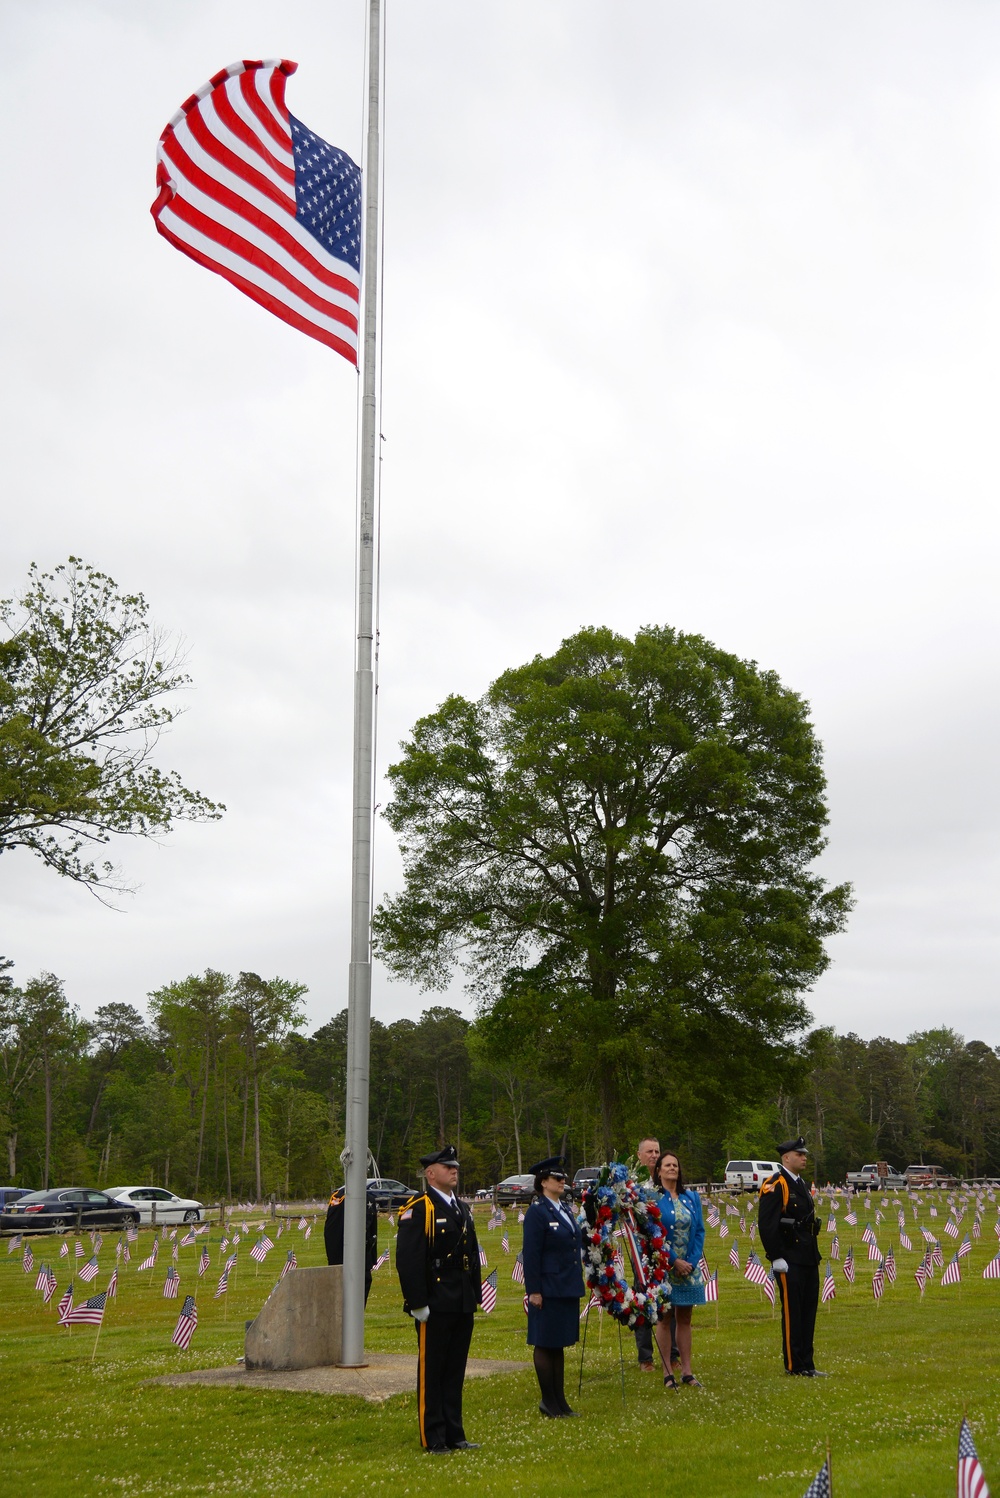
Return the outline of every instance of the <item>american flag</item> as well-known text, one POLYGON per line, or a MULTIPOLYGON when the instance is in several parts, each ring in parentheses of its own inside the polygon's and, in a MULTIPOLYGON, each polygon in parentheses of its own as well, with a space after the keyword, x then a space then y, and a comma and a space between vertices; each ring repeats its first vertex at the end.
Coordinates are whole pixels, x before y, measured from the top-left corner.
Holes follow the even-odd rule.
POLYGON ((989 1490, 978 1457, 967 1418, 963 1415, 959 1435, 957 1471, 957 1498, 989 1498, 989 1490))
POLYGON ((510 1249, 508 1232, 505 1228, 501 1240, 501 1248, 504 1253, 509 1253, 510 1249))
POLYGON ((923 1295, 928 1276, 926 1265, 922 1262, 914 1272, 914 1276, 917 1283, 921 1296, 923 1295))
POLYGON ((718 1270, 714 1274, 705 1277, 705 1298, 707 1303, 717 1302, 719 1297, 718 1278, 718 1270))
POLYGON ((937 1208, 934 1206, 930 1206, 929 1211, 929 1216, 937 1218, 938 1214, 937 1208))
POLYGON ((131 1255, 127 1241, 123 1248, 123 1262, 127 1263, 130 1261, 131 1255))
POLYGON ((762 1287, 769 1278, 769 1272, 752 1249, 748 1255, 744 1272, 744 1278, 757 1286, 762 1287))
POLYGON ((958 1238, 959 1234, 959 1228, 950 1217, 943 1227, 946 1234, 953 1238, 958 1238))
POLYGON ((194 1296, 188 1295, 185 1300, 170 1342, 184 1350, 188 1349, 197 1322, 197 1310, 194 1296))
POLYGON ((840 1255, 839 1236, 835 1234, 831 1241, 828 1253, 828 1257, 832 1260, 839 1260, 840 1255))
POLYGON ((63 1324, 93 1324, 99 1326, 102 1322, 107 1299, 107 1291, 101 1293, 67 1310, 62 1317, 63 1324))
POLYGON ((989 1261, 983 1272, 983 1278, 1000 1279, 1000 1253, 996 1257, 989 1261))
POLYGON ((116 1298, 117 1293, 118 1275, 117 1265, 113 1271, 108 1285, 107 1294, 108 1298, 116 1298))
POLYGON ((957 1253, 942 1274, 941 1286, 961 1283, 961 1272, 959 1258, 957 1253))
POLYGON ((845 1277, 849 1283, 853 1284, 855 1279, 855 1269, 852 1244, 842 1265, 845 1277))
POLYGON ((492 1312, 496 1305, 498 1289, 497 1282, 497 1270, 495 1270, 482 1282, 482 1311, 487 1314, 492 1312))
POLYGON ((46 1285, 43 1290, 43 1302, 46 1306, 51 1299, 57 1286, 57 1280, 54 1272, 50 1269, 48 1273, 46 1285))
POLYGON ((729 1234, 729 1230, 726 1223, 722 1222, 719 1227, 719 1234, 721 1240, 730 1235, 729 1234))
POLYGON ((524 1284, 524 1275, 522 1254, 519 1252, 515 1259, 512 1270, 512 1277, 513 1281, 520 1284, 524 1284))
POLYGON ((115 1248, 115 1253, 116 1261, 121 1258, 123 1245, 120 1239, 115 1248))
POLYGON ((894 1284, 896 1280, 897 1270, 893 1251, 890 1245, 886 1253, 884 1263, 886 1278, 890 1284, 894 1284))
POLYGON ((194 1245, 196 1241, 196 1236, 193 1230, 190 1230, 180 1241, 180 1246, 184 1247, 194 1245))
MULTIPOLYGON (((305 1229, 306 1225, 306 1219, 303 1215, 298 1221, 297 1228, 301 1231, 305 1229)), ((393 1220, 390 1214, 390 1222, 394 1221, 393 1220)))
POLYGON ((378 1271, 382 1266, 388 1262, 389 1258, 389 1253, 386 1249, 376 1260, 373 1266, 373 1272, 378 1271))
POLYGON ((912 1244, 907 1234, 901 1228, 899 1235, 900 1246, 907 1251, 912 1251, 912 1244))
POLYGON ((488 1262, 486 1253, 483 1247, 479 1246, 479 1261, 481 1267, 486 1267, 488 1262))
POLYGON ((939 1243, 935 1243, 931 1252, 931 1259, 939 1267, 943 1267, 944 1260, 943 1257, 943 1251, 939 1243))
POLYGON ((103 1244, 103 1235, 99 1232, 97 1232, 92 1235, 93 1250, 95 1254, 99 1253, 103 1244))
POLYGON ((241 61, 218 73, 184 103, 162 133, 158 150, 157 197, 151 209, 158 231, 179 250, 225 279, 283 320, 357 364, 362 204, 361 171, 346 153, 326 143, 290 115, 284 98, 286 81, 298 65, 285 60, 241 61))
POLYGON ((740 1255, 738 1243, 734 1243, 729 1250, 729 1260, 732 1266, 738 1270, 740 1267, 740 1255))
POLYGON ((203 1248, 198 1263, 198 1274, 200 1278, 208 1270, 210 1263, 210 1255, 207 1243, 203 1248))
POLYGON ((69 1250, 68 1243, 64 1241, 60 1247, 59 1254, 60 1258, 68 1256, 69 1250))
POLYGON ((876 1236, 871 1226, 866 1224, 862 1237, 862 1241, 870 1246, 876 1244, 876 1236))
POLYGON ((958 1250, 958 1254, 959 1260, 972 1252, 972 1245, 970 1237, 967 1232, 958 1250))
POLYGON ((698 1269, 703 1279, 707 1281, 710 1275, 709 1265, 703 1255, 699 1261, 698 1269))
POLYGON ((879 1265, 874 1274, 872 1284, 873 1296, 876 1301, 881 1299, 884 1291, 885 1275, 885 1266, 884 1261, 880 1261, 879 1265))
POLYGON ((304 1239, 308 1240, 311 1234, 312 1230, 312 1224, 306 1227, 304 1234, 304 1239))
POLYGON ((278 1279, 283 1279, 286 1273, 297 1268, 297 1257, 294 1250, 289 1250, 287 1254, 286 1259, 278 1279))
POLYGON ((836 1289, 832 1269, 829 1262, 826 1267, 826 1271, 821 1291, 821 1297, 824 1304, 835 1297, 836 1293, 836 1289))
POLYGON ((974 1219, 972 1230, 972 1236, 978 1240, 981 1236, 981 1219, 978 1213, 974 1219))
POLYGON ((229 1245, 229 1241, 228 1237, 224 1237, 221 1242, 220 1248, 220 1252, 224 1255, 229 1245))
POLYGON ((75 1240, 74 1252, 76 1259, 85 1258, 85 1251, 82 1242, 78 1239, 75 1240))
POLYGON ((881 1254, 876 1241, 873 1240, 868 1243, 868 1256, 870 1261, 875 1261, 881 1259, 881 1254))
POLYGON ((49 1269, 47 1264, 41 1262, 36 1278, 34 1289, 37 1291, 44 1289, 48 1283, 49 1277, 49 1269))
POLYGON ((845 1215, 845 1223, 856 1227, 858 1220, 856 1213, 852 1210, 845 1215))
POLYGON ((266 1235, 258 1239, 250 1251, 250 1256, 259 1263, 263 1263, 266 1258, 267 1254, 274 1245, 266 1235))
POLYGON ((8 1256, 19 1249, 22 1243, 22 1234, 18 1233, 9 1241, 7 1252, 8 1256))
POLYGON ((138 1231, 134 1226, 128 1228, 126 1232, 126 1240, 131 1243, 138 1241, 138 1231))
POLYGON ((519 1210, 518 1217, 518 1223, 520 1224, 524 1222, 525 1215, 523 1210, 519 1210))
POLYGON ((836 1231, 837 1220, 835 1215, 831 1212, 828 1218, 826 1229, 827 1233, 832 1233, 836 1231))
POLYGON ((94 1278, 99 1271, 99 1264, 96 1255, 90 1258, 78 1271, 78 1275, 81 1280, 88 1282, 94 1278))
POLYGON ((159 1241, 154 1239, 151 1254, 144 1260, 136 1266, 138 1272, 142 1272, 155 1266, 157 1260, 159 1248, 159 1241))
POLYGON ((829 1457, 804 1494, 804 1498, 832 1498, 832 1487, 829 1457))
POLYGON ((69 1281, 69 1289, 65 1291, 62 1298, 56 1308, 56 1314, 61 1322, 73 1303, 73 1280, 69 1281))
POLYGON ((522 1302, 524 1313, 527 1315, 529 1312, 529 1296, 525 1294, 522 1302))
POLYGON ((168 1266, 162 1294, 164 1298, 176 1298, 179 1288, 179 1274, 172 1263, 168 1266))

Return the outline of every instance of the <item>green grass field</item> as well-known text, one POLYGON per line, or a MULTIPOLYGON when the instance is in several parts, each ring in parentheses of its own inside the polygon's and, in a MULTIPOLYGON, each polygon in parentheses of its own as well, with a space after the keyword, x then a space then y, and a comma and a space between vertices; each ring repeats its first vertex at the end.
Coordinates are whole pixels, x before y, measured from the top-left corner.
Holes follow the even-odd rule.
MULTIPOLYGON (((152 1241, 144 1231, 105 1319, 94 1358, 93 1328, 56 1329, 54 1308, 69 1278, 50 1241, 34 1240, 36 1258, 55 1263, 60 1288, 46 1309, 19 1257, 0 1246, 0 1452, 7 1493, 52 1494, 72 1485, 108 1493, 401 1494, 533 1494, 664 1493, 800 1498, 832 1444, 835 1495, 937 1498, 953 1493, 958 1424, 967 1410, 988 1479, 1000 1495, 1000 1281, 983 1281, 982 1270, 997 1247, 988 1206, 982 1236, 964 1262, 962 1286, 941 1287, 940 1272, 921 1300, 913 1276, 920 1238, 908 1224, 915 1252, 900 1251, 894 1217, 878 1229, 882 1247, 895 1246, 900 1276, 877 1307, 871 1296, 872 1265, 860 1240, 866 1218, 840 1234, 842 1254, 853 1241, 859 1272, 852 1292, 836 1265, 837 1299, 818 1317, 817 1362, 834 1376, 824 1380, 788 1379, 781 1369, 779 1323, 761 1294, 728 1264, 729 1239, 709 1229, 705 1257, 720 1270, 720 1302, 695 1312, 695 1367, 706 1388, 665 1394, 659 1376, 638 1373, 628 1333, 623 1405, 617 1327, 595 1315, 588 1334, 582 1394, 576 1395, 580 1348, 568 1354, 571 1400, 585 1418, 558 1423, 542 1420, 533 1373, 467 1382, 466 1432, 483 1450, 433 1459, 419 1452, 413 1396, 399 1396, 380 1406, 329 1396, 226 1389, 150 1387, 144 1381, 163 1373, 233 1363, 242 1352, 242 1329, 272 1288, 290 1243, 302 1264, 323 1263, 321 1219, 307 1243, 297 1230, 281 1238, 258 1275, 243 1242, 238 1272, 225 1299, 211 1298, 218 1279, 218 1228, 212 1229, 212 1269, 198 1281, 194 1262, 204 1241, 180 1251, 180 1300, 161 1298, 170 1245, 164 1243, 154 1275, 134 1271, 152 1241), (184 1294, 198 1285, 199 1324, 189 1351, 181 1354, 169 1341, 184 1294)), ((528 1359, 521 1289, 512 1282, 498 1231, 485 1232, 485 1214, 479 1224, 491 1269, 499 1264, 500 1302, 492 1316, 477 1318, 473 1356, 528 1359)), ((415 1337, 403 1315, 393 1266, 376 1274, 367 1319, 367 1343, 372 1350, 411 1352, 415 1337)), ((88 1286, 76 1285, 76 1300, 106 1287, 114 1259, 114 1238, 104 1240, 101 1274, 88 1286)), ((511 1246, 516 1252, 521 1234, 511 1216, 511 1246)), ((382 1244, 393 1236, 383 1219, 382 1244)))

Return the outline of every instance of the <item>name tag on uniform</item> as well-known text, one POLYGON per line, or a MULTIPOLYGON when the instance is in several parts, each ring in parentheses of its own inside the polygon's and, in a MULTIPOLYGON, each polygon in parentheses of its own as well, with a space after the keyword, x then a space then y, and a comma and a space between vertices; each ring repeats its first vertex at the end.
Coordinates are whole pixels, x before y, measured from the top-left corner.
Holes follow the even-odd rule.
POLYGON ((439 1219, 435 1219, 435 1223, 442 1226, 447 1225, 447 1219, 443 1219, 437 1218, 439 1219))
POLYGON ((550 1229, 557 1230, 559 1225, 558 1221, 551 1221, 549 1224, 550 1229))

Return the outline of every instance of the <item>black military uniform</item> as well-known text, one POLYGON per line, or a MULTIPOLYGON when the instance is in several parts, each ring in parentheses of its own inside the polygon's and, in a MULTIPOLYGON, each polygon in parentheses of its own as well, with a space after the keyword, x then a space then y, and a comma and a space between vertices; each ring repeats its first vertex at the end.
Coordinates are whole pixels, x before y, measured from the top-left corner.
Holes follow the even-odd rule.
MULTIPOLYGON (((339 1188, 331 1195, 324 1227, 324 1236, 328 1265, 344 1264, 344 1188, 339 1188)), ((372 1282, 372 1269, 378 1257, 377 1235, 378 1231, 378 1213, 376 1204, 366 1196, 365 1289, 365 1300, 367 1304, 372 1282)))
MULTIPOLYGON (((418 1416, 421 1445, 431 1452, 467 1446, 462 1419, 462 1391, 476 1308, 482 1301, 479 1249, 471 1210, 455 1196, 453 1200, 429 1185, 423 1195, 411 1199, 400 1215, 396 1251, 396 1265, 407 1314, 429 1307, 429 1317, 415 1321, 418 1340, 418 1416)), ((421 1159, 422 1166, 459 1164, 453 1145, 421 1159)))
MULTIPOLYGON (((805 1182, 783 1166, 778 1173, 767 1178, 761 1185, 758 1214, 760 1239, 765 1252, 772 1263, 780 1294, 784 1364, 787 1373, 818 1377, 814 1364, 813 1341, 819 1293, 819 1265, 821 1257, 817 1242, 819 1227, 811 1194, 805 1182), (775 1263, 788 1265, 782 1270, 775 1269, 775 1263)), ((792 1151, 806 1152, 805 1140, 801 1137, 778 1146, 780 1157, 792 1151)))

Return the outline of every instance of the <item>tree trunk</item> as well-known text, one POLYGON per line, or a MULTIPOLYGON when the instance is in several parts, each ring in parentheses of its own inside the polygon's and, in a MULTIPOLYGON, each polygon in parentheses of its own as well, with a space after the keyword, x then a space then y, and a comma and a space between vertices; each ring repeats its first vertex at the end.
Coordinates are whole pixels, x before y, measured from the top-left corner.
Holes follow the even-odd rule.
POLYGON ((253 1081, 254 1101, 254 1152, 256 1183, 256 1201, 261 1202, 263 1193, 262 1189, 260 1147, 259 1089, 257 1073, 255 1065, 253 1081))
POLYGON ((222 1091, 223 1105, 223 1133, 225 1153, 226 1181, 226 1200, 232 1200, 231 1160, 228 1127, 228 1068, 227 1063, 224 1059, 223 1072, 223 1087, 222 1091))
POLYGON ((8 1168, 9 1178, 13 1183, 16 1172, 16 1166, 17 1132, 14 1131, 8 1134, 6 1142, 7 1146, 8 1168))
POLYGON ((601 1067, 599 1087, 603 1156, 605 1163, 614 1157, 614 1128, 617 1103, 617 1091, 616 1082, 613 1072, 607 1067, 601 1067))
POLYGON ((43 1190, 48 1190, 50 1173, 52 1124, 52 1098, 51 1069, 48 1048, 43 1053, 45 1109, 44 1125, 45 1129, 44 1177, 43 1190))
POLYGON ((208 1085, 210 1054, 210 1048, 206 1042, 205 1063, 205 1071, 198 1148, 196 1166, 195 1195, 197 1198, 200 1179, 207 1111, 208 1085))
POLYGON ((89 1146, 91 1136, 96 1124, 98 1110, 103 1093, 104 1086, 107 1079, 106 1075, 100 1079, 90 1116, 85 1136, 85 1145, 89 1146))

